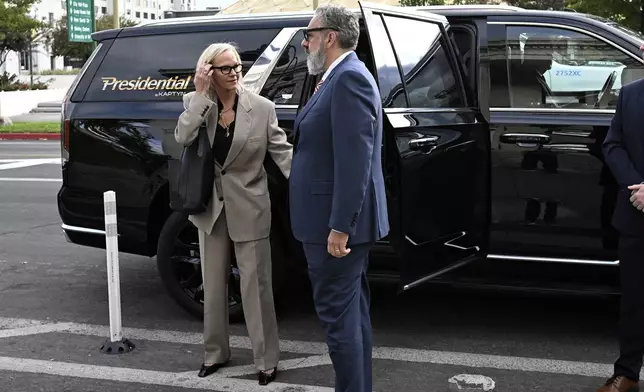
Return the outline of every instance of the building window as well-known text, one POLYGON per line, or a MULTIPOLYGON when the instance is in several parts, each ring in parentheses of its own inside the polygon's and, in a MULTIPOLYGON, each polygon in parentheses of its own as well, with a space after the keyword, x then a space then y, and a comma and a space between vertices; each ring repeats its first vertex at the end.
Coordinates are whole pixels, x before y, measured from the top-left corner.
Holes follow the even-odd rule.
POLYGON ((101 7, 101 11, 103 14, 107 14, 107 7, 101 7))
POLYGON ((49 15, 49 23, 52 24, 54 23, 54 14, 50 12, 49 15))
POLYGON ((154 20, 155 18, 156 20, 156 15, 154 14, 149 15, 152 17, 150 18, 154 20))
POLYGON ((146 12, 143 13, 143 18, 146 19, 148 19, 148 13, 146 12))
POLYGON ((135 14, 136 18, 140 18, 140 12, 138 11, 137 10, 135 14))

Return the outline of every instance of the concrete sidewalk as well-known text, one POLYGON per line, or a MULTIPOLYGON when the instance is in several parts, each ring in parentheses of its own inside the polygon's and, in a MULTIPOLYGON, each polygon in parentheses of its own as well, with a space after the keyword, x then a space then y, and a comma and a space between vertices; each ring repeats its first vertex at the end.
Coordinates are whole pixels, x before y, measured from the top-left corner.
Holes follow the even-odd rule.
POLYGON ((53 122, 60 121, 60 113, 26 113, 20 115, 9 117, 13 123, 36 122, 53 122))

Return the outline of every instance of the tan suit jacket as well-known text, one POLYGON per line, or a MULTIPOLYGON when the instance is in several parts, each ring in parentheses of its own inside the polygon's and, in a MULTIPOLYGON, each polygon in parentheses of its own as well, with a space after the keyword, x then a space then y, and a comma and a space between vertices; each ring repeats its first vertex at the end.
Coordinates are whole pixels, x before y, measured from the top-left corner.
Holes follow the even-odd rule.
MULTIPOLYGON (((267 151, 285 176, 289 178, 292 156, 292 145, 287 142, 286 134, 278 125, 274 104, 266 98, 246 90, 240 86, 237 90, 239 98, 231 147, 223 166, 215 161, 215 181, 212 198, 205 212, 190 216, 189 220, 199 229, 210 235, 214 224, 223 208, 225 211, 229 234, 233 241, 238 242, 258 240, 269 236, 271 221, 271 204, 268 190, 267 175, 263 165, 267 151)), ((182 145, 188 145, 196 138, 200 125, 205 121, 210 142, 213 142, 218 119, 218 104, 201 93, 191 92, 184 95, 183 100, 185 111, 180 115, 175 132, 175 140, 182 145)))

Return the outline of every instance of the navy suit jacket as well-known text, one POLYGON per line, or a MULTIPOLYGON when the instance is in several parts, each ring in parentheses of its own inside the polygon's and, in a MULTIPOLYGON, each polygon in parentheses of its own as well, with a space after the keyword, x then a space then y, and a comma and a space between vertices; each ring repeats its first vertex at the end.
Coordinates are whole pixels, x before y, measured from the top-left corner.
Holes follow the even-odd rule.
POLYGON ((628 186, 644 182, 644 80, 637 80, 622 87, 618 97, 618 101, 614 117, 602 147, 606 162, 617 181, 619 188, 612 221, 613 226, 623 234, 638 235, 644 234, 644 212, 638 211, 629 200, 631 191, 627 189, 628 186))
POLYGON ((384 180, 382 171, 381 154, 383 133, 381 100, 375 79, 353 51, 331 71, 320 88, 311 98, 296 118, 294 127, 295 143, 289 182, 289 192, 291 223, 295 238, 303 243, 326 244, 331 229, 349 234, 348 244, 373 242, 386 236, 389 230, 384 180))

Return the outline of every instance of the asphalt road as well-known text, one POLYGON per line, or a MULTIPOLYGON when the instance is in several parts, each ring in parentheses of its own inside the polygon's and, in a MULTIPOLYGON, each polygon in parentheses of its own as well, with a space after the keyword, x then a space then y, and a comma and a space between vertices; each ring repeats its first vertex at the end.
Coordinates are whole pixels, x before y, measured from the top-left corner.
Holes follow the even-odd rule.
MULTIPOLYGON (((269 388, 257 386, 245 326, 232 325, 233 364, 220 376, 201 380, 195 376, 201 362, 201 322, 190 317, 169 298, 158 277, 154 259, 121 254, 120 262, 123 333, 136 344, 134 352, 118 355, 101 354, 99 347, 109 336, 109 326, 105 254, 103 250, 83 248, 66 242, 61 231, 55 198, 60 185, 59 143, 53 142, 0 142, 0 370, 1 390, 6 392, 167 391, 333 391, 333 374, 308 292, 296 291, 279 316, 283 371, 269 388)), ((617 347, 614 337, 617 319, 616 298, 526 294, 422 288, 398 297, 395 286, 374 283, 372 311, 374 334, 374 391, 438 392, 456 390, 448 380, 455 375, 479 375, 494 381, 494 391, 513 392, 536 391, 592 392, 610 374, 617 347)))

